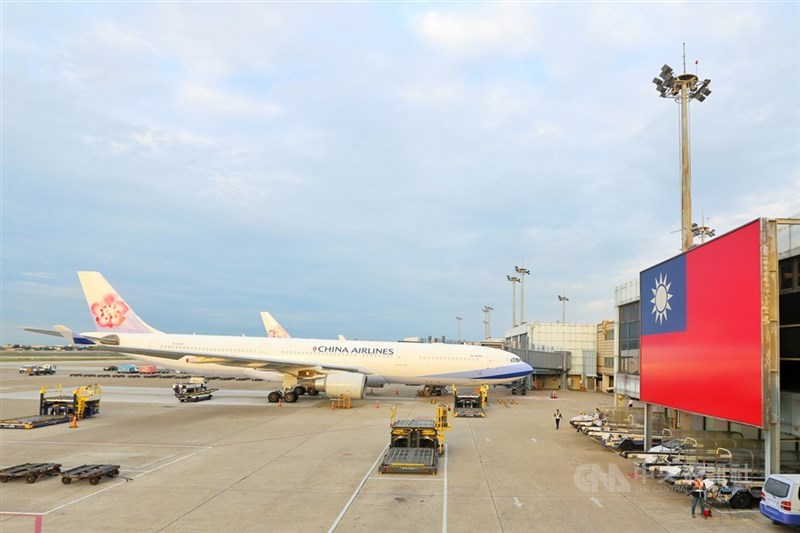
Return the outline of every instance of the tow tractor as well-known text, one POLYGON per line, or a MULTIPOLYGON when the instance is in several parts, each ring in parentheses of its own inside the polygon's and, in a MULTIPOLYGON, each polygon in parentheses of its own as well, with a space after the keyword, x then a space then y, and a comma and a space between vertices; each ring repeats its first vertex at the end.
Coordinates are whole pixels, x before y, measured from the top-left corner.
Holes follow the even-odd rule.
POLYGON ((41 365, 27 365, 19 368, 19 373, 33 376, 44 375, 51 375, 56 373, 56 366, 49 364, 45 364, 41 365))

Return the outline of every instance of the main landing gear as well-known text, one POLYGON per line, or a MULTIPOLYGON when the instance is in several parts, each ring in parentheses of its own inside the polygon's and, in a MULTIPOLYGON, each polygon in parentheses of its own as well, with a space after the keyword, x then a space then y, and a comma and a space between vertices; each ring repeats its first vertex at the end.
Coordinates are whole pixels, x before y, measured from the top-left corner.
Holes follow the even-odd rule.
POLYGON ((284 389, 283 391, 273 391, 269 393, 268 398, 269 403, 276 403, 282 400, 288 403, 295 403, 301 395, 307 394, 310 396, 316 396, 320 392, 316 389, 307 387, 300 385, 298 385, 293 387, 284 389))

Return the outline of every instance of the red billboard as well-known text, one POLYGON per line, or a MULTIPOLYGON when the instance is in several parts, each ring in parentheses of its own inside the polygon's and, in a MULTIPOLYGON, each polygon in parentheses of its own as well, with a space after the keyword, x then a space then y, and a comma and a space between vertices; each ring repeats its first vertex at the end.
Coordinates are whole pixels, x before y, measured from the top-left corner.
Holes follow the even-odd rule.
POLYGON ((640 395, 642 401, 703 415, 763 427, 764 417, 763 396, 761 219, 739 228, 640 273, 641 362, 640 395))

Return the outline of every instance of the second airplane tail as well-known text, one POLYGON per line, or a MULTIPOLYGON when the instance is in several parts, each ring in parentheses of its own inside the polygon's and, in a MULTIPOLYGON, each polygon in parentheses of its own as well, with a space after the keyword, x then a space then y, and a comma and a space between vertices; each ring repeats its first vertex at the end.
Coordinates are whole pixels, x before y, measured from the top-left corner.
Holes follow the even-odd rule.
POLYGON ((144 322, 127 304, 99 272, 80 271, 78 274, 92 318, 98 331, 111 331, 125 333, 162 333, 144 322))

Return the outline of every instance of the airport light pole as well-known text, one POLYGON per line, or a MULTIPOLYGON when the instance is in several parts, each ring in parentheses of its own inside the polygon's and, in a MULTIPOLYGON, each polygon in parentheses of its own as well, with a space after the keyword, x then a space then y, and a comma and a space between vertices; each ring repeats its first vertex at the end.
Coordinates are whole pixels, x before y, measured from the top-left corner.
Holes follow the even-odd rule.
POLYGON ((684 49, 684 74, 675 76, 672 68, 665 64, 662 68, 659 77, 654 77, 653 82, 662 98, 672 98, 681 105, 681 137, 681 215, 682 251, 687 251, 694 245, 691 218, 691 168, 689 138, 689 116, 688 109, 689 101, 693 99, 702 102, 711 94, 709 87, 711 79, 706 79, 698 83, 698 76, 686 72, 685 57, 685 46, 684 49))
POLYGON ((507 275, 507 279, 512 285, 512 328, 517 326, 516 319, 516 283, 520 282, 520 278, 513 276, 507 275))
POLYGON ((562 302, 562 324, 563 324, 567 323, 566 322, 565 316, 566 317, 565 311, 566 307, 566 302, 570 300, 569 299, 566 294, 562 295, 558 295, 558 299, 562 302))
POLYGON ((530 270, 522 267, 515 266, 515 271, 519 274, 521 290, 521 295, 520 318, 520 324, 525 324, 524 315, 524 283, 525 275, 530 275, 530 270))
POLYGON ((489 306, 484 306, 483 311, 485 315, 484 321, 485 329, 485 338, 487 339, 491 338, 491 313, 493 310, 493 308, 489 306))
POLYGON ((456 316, 455 319, 456 317, 458 328, 458 343, 461 343, 461 321, 464 319, 460 316, 456 316))

